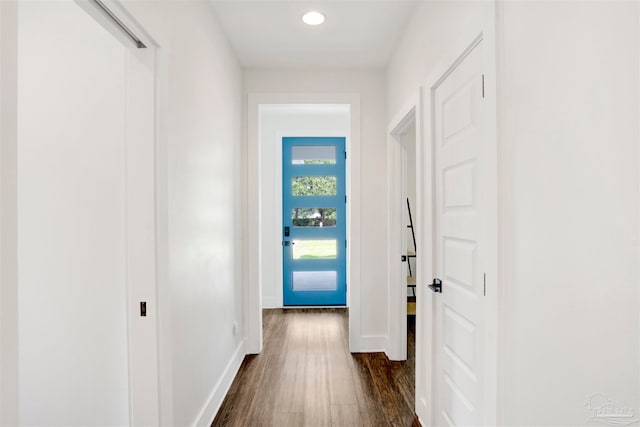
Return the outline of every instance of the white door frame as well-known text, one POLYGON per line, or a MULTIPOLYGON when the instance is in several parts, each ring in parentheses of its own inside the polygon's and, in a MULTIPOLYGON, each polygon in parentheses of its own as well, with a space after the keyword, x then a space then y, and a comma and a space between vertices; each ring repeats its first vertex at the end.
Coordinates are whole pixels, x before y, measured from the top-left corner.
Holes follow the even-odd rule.
POLYGON ((245 216, 247 234, 245 258, 248 262, 248 273, 244 278, 245 335, 247 339, 246 353, 257 354, 262 351, 262 310, 261 243, 263 230, 270 225, 260 223, 260 201, 261 193, 260 170, 260 131, 259 106, 267 104, 350 104, 350 139, 347 146, 348 157, 346 166, 347 188, 347 298, 349 305, 349 347, 351 352, 358 352, 361 348, 360 296, 361 256, 361 228, 359 219, 361 215, 361 204, 359 188, 361 188, 361 145, 360 95, 352 93, 307 94, 303 93, 253 93, 248 95, 248 106, 246 191, 247 199, 245 216))
MULTIPOLYGON (((421 88, 422 122, 424 129, 424 142, 416 148, 419 163, 417 174, 418 185, 417 193, 420 229, 419 234, 417 259, 424 277, 434 277, 433 229, 434 225, 434 161, 433 148, 435 136, 434 127, 434 94, 437 87, 474 47, 482 41, 485 103, 487 111, 485 131, 485 138, 497 142, 493 146, 494 153, 487 153, 492 162, 487 167, 491 174, 491 180, 496 186, 496 199, 489 202, 492 207, 493 228, 496 234, 490 242, 496 245, 487 249, 497 255, 495 265, 484 266, 487 273, 486 295, 484 302, 486 332, 484 337, 486 353, 484 372, 487 379, 484 394, 485 398, 484 425, 497 425, 499 409, 498 390, 498 362, 501 355, 498 338, 498 314, 501 306, 500 297, 501 278, 499 274, 498 221, 499 204, 498 169, 496 63, 495 6, 488 15, 483 27, 473 35, 452 45, 421 88), (431 242, 426 248, 423 242, 431 242)), ((420 327, 427 324, 434 325, 435 303, 432 292, 426 292, 423 286, 417 286, 418 311, 417 315, 416 358, 416 409, 423 407, 426 413, 417 413, 424 425, 434 425, 435 420, 433 391, 436 379, 434 372, 435 331, 429 327, 420 327)))
MULTIPOLYGON (((399 112, 391 122, 388 132, 388 155, 387 160, 389 192, 388 197, 388 278, 387 282, 388 294, 388 336, 386 350, 387 357, 391 360, 407 360, 407 288, 406 284, 407 270, 406 263, 401 262, 401 256, 406 253, 407 243, 406 226, 408 222, 407 210, 404 202, 407 196, 407 182, 406 171, 408 162, 404 138, 407 133, 412 126, 416 126, 416 148, 420 143, 420 135, 417 129, 420 115, 420 110, 417 99, 413 99, 399 112)), ((417 163, 417 158, 410 160, 417 163)), ((416 272, 419 271, 416 261, 416 272)))

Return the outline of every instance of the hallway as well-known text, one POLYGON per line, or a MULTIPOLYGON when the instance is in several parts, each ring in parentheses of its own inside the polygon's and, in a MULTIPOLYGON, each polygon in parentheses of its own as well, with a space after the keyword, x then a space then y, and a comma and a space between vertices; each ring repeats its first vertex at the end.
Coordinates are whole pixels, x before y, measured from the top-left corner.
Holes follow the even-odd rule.
POLYGON ((414 344, 415 323, 411 317, 409 323, 408 361, 391 363, 383 353, 350 354, 348 350, 348 313, 346 309, 264 309, 264 348, 261 354, 246 357, 212 425, 221 426, 413 426, 415 349, 414 344))
POLYGON ((568 426, 624 423, 639 427, 640 399, 640 0, 459 0, 259 0, 0 0, 0 427, 61 426, 173 427, 234 426, 568 426), (407 285, 416 286, 416 321, 407 327, 407 285), (291 295, 326 297, 339 290, 340 301, 287 301, 291 295))

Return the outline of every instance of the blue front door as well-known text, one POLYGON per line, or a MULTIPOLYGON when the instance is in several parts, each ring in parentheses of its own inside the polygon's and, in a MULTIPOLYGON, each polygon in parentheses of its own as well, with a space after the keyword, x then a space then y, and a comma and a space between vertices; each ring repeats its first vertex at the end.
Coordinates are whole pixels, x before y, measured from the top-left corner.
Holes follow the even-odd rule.
POLYGON ((346 202, 345 169, 345 137, 288 137, 283 139, 283 198, 283 267, 284 305, 346 305, 346 202))

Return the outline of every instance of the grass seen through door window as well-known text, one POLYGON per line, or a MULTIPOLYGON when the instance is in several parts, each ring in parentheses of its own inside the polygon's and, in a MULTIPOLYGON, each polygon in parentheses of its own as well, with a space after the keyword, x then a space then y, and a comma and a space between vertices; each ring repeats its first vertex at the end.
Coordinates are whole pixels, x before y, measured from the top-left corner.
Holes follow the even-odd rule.
POLYGON ((335 259, 337 255, 337 249, 336 240, 295 240, 293 247, 293 259, 335 259))

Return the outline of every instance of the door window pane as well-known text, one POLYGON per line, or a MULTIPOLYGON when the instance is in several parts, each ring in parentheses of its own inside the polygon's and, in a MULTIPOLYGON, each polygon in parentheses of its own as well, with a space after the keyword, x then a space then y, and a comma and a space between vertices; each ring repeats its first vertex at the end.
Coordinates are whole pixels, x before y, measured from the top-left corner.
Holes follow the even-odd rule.
POLYGON ((334 176, 328 176, 324 177, 320 176, 306 176, 302 177, 294 177, 292 180, 292 196, 333 196, 337 194, 337 178, 334 176))
POLYGON ((337 271, 293 271, 293 281, 292 279, 293 290, 298 291, 315 291, 319 290, 334 291, 337 289, 337 271))
POLYGON ((292 225, 295 227, 335 227, 336 223, 336 208, 294 208, 291 213, 292 225))
POLYGON ((302 259, 335 259, 337 254, 337 240, 293 240, 293 260, 302 259))
POLYGON ((312 145, 295 146, 292 146, 292 164, 336 164, 336 147, 331 145, 314 146, 312 145))

